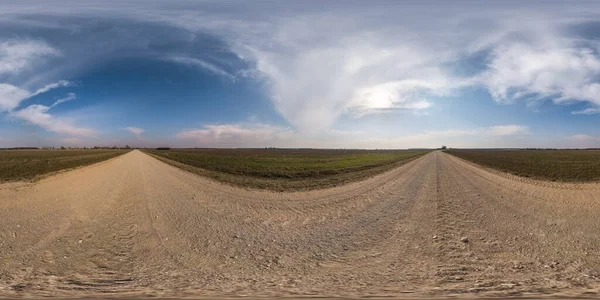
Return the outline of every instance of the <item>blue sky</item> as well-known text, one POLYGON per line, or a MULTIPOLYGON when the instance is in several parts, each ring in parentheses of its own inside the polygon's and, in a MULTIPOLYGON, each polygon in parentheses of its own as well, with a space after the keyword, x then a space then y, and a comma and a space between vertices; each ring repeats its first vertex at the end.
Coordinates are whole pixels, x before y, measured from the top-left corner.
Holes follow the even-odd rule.
POLYGON ((384 148, 437 147, 443 144, 455 147, 600 147, 600 2, 447 1, 153 1, 141 1, 25 1, 0 3, 0 122, 0 147, 23 146, 78 146, 115 145, 191 147, 271 147, 384 148))

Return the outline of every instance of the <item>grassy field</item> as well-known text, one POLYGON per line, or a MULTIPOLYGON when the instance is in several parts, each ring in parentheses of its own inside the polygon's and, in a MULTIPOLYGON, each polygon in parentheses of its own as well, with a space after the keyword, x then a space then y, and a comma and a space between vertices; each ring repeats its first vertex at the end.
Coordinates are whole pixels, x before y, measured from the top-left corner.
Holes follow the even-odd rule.
POLYGON ((449 150, 445 152, 476 163, 520 176, 553 181, 574 182, 587 182, 600 181, 600 151, 596 150, 449 150))
POLYGON ((125 153, 129 150, 0 150, 0 182, 34 179, 42 175, 66 169, 96 163, 125 153))
POLYGON ((371 151, 365 150, 304 150, 270 149, 176 149, 172 150, 144 150, 160 159, 189 171, 227 183, 240 186, 281 191, 288 190, 301 190, 330 187, 366 178, 393 168, 411 159, 424 154, 428 151, 386 150, 371 151))

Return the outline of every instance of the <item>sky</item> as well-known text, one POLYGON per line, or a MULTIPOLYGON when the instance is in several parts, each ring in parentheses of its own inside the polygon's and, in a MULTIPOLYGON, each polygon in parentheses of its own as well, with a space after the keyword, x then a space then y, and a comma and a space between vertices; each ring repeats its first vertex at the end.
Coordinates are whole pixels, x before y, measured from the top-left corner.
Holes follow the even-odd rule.
POLYGON ((56 146, 219 147, 395 148, 448 147, 554 147, 563 148, 600 147, 600 1, 203 1, 79 1, 0 1, 0 147, 31 146, 37 147, 56 146))

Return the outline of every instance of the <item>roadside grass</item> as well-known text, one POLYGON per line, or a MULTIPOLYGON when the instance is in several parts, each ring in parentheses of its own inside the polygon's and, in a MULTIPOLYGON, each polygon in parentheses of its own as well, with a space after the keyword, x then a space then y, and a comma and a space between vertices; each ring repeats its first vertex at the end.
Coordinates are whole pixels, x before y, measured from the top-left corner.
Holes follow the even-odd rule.
POLYGON ((600 150, 447 150, 445 152, 473 162, 482 165, 520 176, 544 180, 567 182, 591 182, 600 181, 600 150))
POLYGON ((298 150, 286 149, 172 149, 170 150, 143 150, 147 153, 161 160, 191 172, 229 184, 244 187, 282 191, 308 190, 335 186, 363 179, 391 169, 427 153, 429 151, 395 150, 328 150, 302 149, 298 150))
POLYGON ((91 149, 87 150, 0 150, 0 182, 28 180, 33 180, 45 175, 62 170, 91 164, 106 160, 128 152, 130 150, 94 150, 91 149))

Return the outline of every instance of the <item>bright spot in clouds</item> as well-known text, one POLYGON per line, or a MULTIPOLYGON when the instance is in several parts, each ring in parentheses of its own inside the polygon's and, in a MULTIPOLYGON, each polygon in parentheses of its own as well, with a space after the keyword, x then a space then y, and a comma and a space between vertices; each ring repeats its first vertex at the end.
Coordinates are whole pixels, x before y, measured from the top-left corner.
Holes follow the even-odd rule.
POLYGON ((238 2, 147 1, 108 5, 101 1, 48 1, 0 3, 0 67, 0 147, 25 143, 79 143, 83 145, 121 144, 220 147, 325 147, 394 148, 451 146, 474 147, 567 147, 600 146, 598 124, 600 112, 600 36, 597 32, 600 3, 477 2, 408 3, 400 2, 286 2, 279 5, 263 2, 241 7, 238 2), (42 137, 29 138, 18 133, 32 126, 40 127, 42 137))

